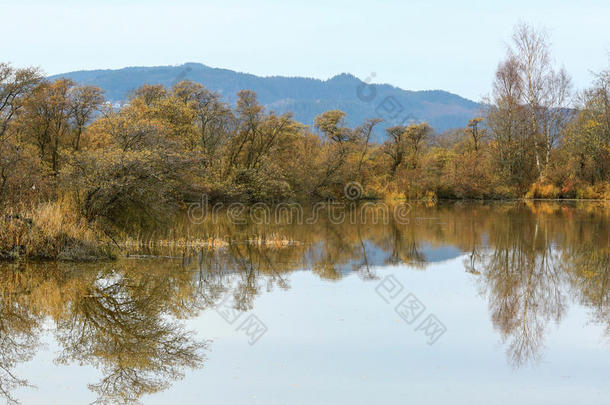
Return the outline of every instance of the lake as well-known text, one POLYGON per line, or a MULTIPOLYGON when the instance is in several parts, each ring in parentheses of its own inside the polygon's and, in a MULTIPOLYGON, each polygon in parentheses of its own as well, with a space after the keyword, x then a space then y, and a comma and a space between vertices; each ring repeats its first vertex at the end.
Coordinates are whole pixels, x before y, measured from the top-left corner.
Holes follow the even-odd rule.
POLYGON ((109 263, 40 263, 0 265, 0 398, 25 404, 141 403, 284 404, 395 404, 399 403, 456 404, 610 404, 610 204, 601 202, 540 202, 401 204, 386 207, 383 203, 277 207, 228 205, 223 207, 191 206, 183 214, 150 227, 125 224, 130 234, 120 243, 124 257, 109 263))

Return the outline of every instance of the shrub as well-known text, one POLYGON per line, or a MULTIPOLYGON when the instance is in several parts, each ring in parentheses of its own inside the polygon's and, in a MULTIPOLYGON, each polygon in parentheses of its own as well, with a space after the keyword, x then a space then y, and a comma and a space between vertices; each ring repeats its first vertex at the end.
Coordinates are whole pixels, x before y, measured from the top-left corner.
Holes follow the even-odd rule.
POLYGON ((527 193, 526 192, 525 198, 532 198, 555 199, 561 197, 561 189, 550 183, 535 182, 532 185, 527 193))

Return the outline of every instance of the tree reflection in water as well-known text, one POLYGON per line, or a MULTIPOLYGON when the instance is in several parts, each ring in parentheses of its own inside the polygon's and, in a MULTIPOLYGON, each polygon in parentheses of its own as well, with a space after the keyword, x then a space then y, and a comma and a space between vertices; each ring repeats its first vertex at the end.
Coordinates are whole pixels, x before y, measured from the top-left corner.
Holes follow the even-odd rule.
POLYGON ((0 274, 0 394, 14 402, 13 390, 28 383, 14 373, 16 366, 31 359, 40 345, 38 339, 45 319, 53 320, 55 336, 62 350, 57 360, 60 364, 78 363, 94 366, 103 372, 103 379, 90 385, 100 403, 134 403, 144 395, 164 390, 188 370, 203 367, 209 343, 186 329, 182 322, 218 304, 224 294, 231 294, 236 308, 242 311, 252 310, 257 296, 275 288, 288 289, 289 272, 307 268, 324 280, 335 281, 352 272, 357 272, 363 280, 375 280, 374 267, 390 264, 407 264, 407 269, 424 270, 430 261, 453 257, 430 258, 430 246, 442 253, 450 246, 464 253, 464 270, 472 274, 488 303, 491 321, 505 343, 509 361, 515 368, 541 358, 546 334, 551 323, 560 323, 571 299, 591 309, 591 321, 603 324, 610 335, 610 209, 602 203, 560 204, 556 203, 458 204, 414 208, 410 224, 332 223, 321 221, 308 225, 284 223, 234 225, 227 221, 193 224, 180 219, 164 231, 156 230, 153 237, 127 253, 177 257, 182 259, 119 260, 115 263, 81 265, 49 264, 2 265, 0 274), (181 239, 186 235, 195 240, 226 240, 220 249, 154 242, 181 239), (438 219, 434 221, 416 221, 417 217, 438 219))
POLYGON ((565 273, 561 271, 559 264, 559 252, 553 249, 548 229, 544 224, 544 220, 527 209, 516 209, 506 213, 494 225, 495 229, 490 232, 490 243, 493 247, 492 251, 482 257, 481 275, 480 282, 488 298, 492 321, 508 344, 507 349, 510 361, 518 367, 529 360, 539 360, 545 329, 549 321, 559 322, 565 311, 565 292, 562 288, 565 284, 565 273))
POLYGON ((38 345, 36 337, 42 332, 41 323, 45 316, 54 319, 56 338, 62 349, 56 362, 63 364, 75 362, 96 367, 103 372, 102 380, 89 386, 98 396, 97 403, 135 403, 142 395, 160 391, 168 387, 171 381, 181 378, 185 369, 202 367, 205 358, 204 353, 208 342, 199 340, 179 322, 179 318, 194 315, 197 307, 196 297, 191 294, 192 286, 190 274, 174 264, 166 263, 152 267, 133 263, 74 266, 52 264, 27 266, 22 268, 4 269, 2 287, 2 336, 0 340, 2 354, 0 368, 3 372, 1 392, 8 399, 12 401, 11 390, 25 383, 10 371, 19 363, 31 359, 38 345))
POLYGON ((155 393, 168 387, 169 382, 183 377, 182 369, 200 367, 203 362, 202 350, 206 347, 205 342, 197 342, 192 332, 185 331, 182 325, 164 315, 171 313, 178 316, 191 312, 182 300, 176 302, 173 297, 180 293, 180 285, 170 278, 150 277, 144 274, 133 277, 134 271, 126 272, 109 271, 99 274, 83 286, 81 292, 71 303, 71 311, 57 321, 57 338, 64 350, 57 361, 64 364, 72 362, 95 365, 101 368, 104 374, 103 380, 89 387, 99 395, 99 403, 133 402, 145 394, 155 393))
POLYGON ((35 331, 39 329, 42 321, 42 315, 37 311, 33 311, 25 305, 24 298, 27 293, 28 285, 23 273, 14 270, 14 266, 9 266, 0 273, 0 395, 6 398, 7 403, 17 403, 11 392, 15 389, 29 385, 27 380, 16 376, 13 370, 17 364, 30 360, 34 355, 39 344, 38 335, 35 331))

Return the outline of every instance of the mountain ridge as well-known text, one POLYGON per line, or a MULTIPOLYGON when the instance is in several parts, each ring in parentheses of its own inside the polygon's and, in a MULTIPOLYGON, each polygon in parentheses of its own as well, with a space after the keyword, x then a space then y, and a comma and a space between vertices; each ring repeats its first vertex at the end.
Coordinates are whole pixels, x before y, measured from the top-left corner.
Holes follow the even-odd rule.
POLYGON ((130 92, 144 84, 160 84, 170 86, 182 80, 191 80, 219 93, 225 102, 234 104, 237 98, 237 92, 244 89, 256 91, 261 105, 278 113, 292 112, 298 121, 311 126, 315 116, 327 110, 340 109, 347 113, 346 122, 351 126, 358 125, 368 118, 384 118, 372 140, 383 141, 383 129, 393 125, 406 124, 413 122, 427 121, 438 132, 465 126, 468 120, 479 114, 480 104, 444 90, 405 90, 389 84, 366 83, 350 73, 342 73, 325 80, 304 77, 272 76, 261 76, 208 66, 200 63, 189 62, 178 66, 134 66, 117 69, 82 70, 49 76, 51 80, 63 77, 71 79, 80 84, 97 86, 103 89, 108 100, 113 103, 125 102, 130 92))

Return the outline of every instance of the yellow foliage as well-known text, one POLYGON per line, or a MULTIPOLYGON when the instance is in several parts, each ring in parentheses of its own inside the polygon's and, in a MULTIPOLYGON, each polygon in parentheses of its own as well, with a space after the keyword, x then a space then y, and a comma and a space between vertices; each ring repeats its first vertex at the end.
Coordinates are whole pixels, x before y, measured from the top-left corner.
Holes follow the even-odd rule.
POLYGON ((548 183, 544 183, 536 182, 535 184, 534 182, 525 196, 525 198, 534 199, 538 198, 545 199, 555 199, 560 197, 561 191, 559 188, 552 184, 548 183))

